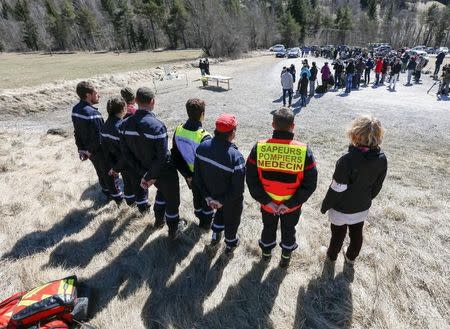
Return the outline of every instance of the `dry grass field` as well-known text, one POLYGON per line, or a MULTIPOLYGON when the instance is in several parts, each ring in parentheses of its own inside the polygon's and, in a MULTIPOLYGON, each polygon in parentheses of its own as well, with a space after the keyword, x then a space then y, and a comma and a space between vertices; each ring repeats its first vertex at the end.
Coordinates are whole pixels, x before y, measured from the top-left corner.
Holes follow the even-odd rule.
POLYGON ((167 63, 194 60, 201 56, 202 50, 177 50, 175 51, 153 52, 121 53, 120 54, 111 52, 103 53, 92 53, 82 52, 71 54, 56 54, 52 55, 44 54, 32 54, 0 53, 0 65, 6 69, 2 70, 2 78, 0 82, 0 90, 40 85, 44 83, 65 80, 70 80, 93 77, 99 75, 139 70, 167 63))
MULTIPOLYGON (((280 250, 276 250, 269 265, 262 264, 257 243, 262 227, 258 206, 246 191, 244 212, 239 232, 242 242, 232 259, 224 257, 222 248, 214 253, 208 251, 209 234, 204 234, 196 228, 189 190, 182 181, 181 216, 189 221, 189 228, 176 243, 168 241, 166 229, 153 229, 153 214, 141 218, 136 210, 105 203, 99 192, 93 167, 78 160, 71 130, 70 103, 76 100, 72 89, 60 90, 68 99, 67 103, 57 107, 59 97, 48 96, 46 107, 37 113, 14 111, 0 125, 0 300, 19 290, 31 288, 39 283, 74 273, 96 290, 92 303, 92 323, 99 328, 164 328, 171 329, 258 328, 263 329, 334 328, 448 328, 450 324, 449 266, 450 174, 450 103, 448 98, 437 100, 435 96, 425 94, 433 81, 424 75, 423 84, 405 88, 403 74, 396 92, 389 92, 385 87, 360 89, 346 96, 337 91, 314 97, 306 108, 298 109, 299 99, 294 98, 294 109, 298 112, 295 131, 298 138, 308 143, 315 154, 319 172, 318 189, 304 206, 297 232, 299 247, 288 270, 281 270, 278 266, 280 250), (370 219, 365 227, 365 242, 354 273, 342 271, 343 257, 339 256, 334 273, 323 271, 324 250, 330 237, 327 217, 320 214, 320 205, 330 182, 335 162, 347 149, 345 130, 353 118, 360 114, 373 114, 381 120, 387 130, 383 148, 390 164, 384 187, 371 208, 370 219), (69 137, 46 135, 47 128, 63 128, 69 131, 69 137), (14 113, 24 115, 18 119, 10 118, 14 113)), ((189 97, 202 97, 207 103, 206 129, 212 131, 215 117, 222 112, 235 112, 239 121, 236 143, 246 158, 256 140, 271 136, 271 111, 280 106, 279 74, 282 66, 292 63, 300 64, 300 60, 278 60, 269 55, 211 65, 212 74, 232 75, 232 89, 199 88, 199 82, 191 82, 189 86, 170 84, 161 87, 157 95, 155 112, 166 124, 170 131, 185 120, 184 104, 189 97)), ((106 98, 117 93, 121 84, 129 82, 135 87, 152 84, 144 73, 139 80, 120 80, 115 84, 102 84, 100 109, 104 114, 106 98)), ((198 70, 187 70, 191 80, 198 76, 198 70)), ((320 67, 324 60, 316 59, 320 67)))

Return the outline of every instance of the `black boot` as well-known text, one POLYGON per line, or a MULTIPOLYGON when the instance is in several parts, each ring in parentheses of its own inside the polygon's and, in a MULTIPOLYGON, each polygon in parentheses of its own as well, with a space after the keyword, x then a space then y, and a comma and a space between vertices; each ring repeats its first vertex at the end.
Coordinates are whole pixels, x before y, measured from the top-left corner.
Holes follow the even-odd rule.
POLYGON ((289 266, 291 258, 291 252, 283 251, 282 252, 282 253, 279 266, 282 268, 287 268, 289 266))
POLYGON ((157 217, 159 218, 155 218, 155 220, 154 227, 158 229, 162 228, 163 226, 164 228, 165 222, 164 217, 157 217))
POLYGON ((169 225, 169 237, 173 240, 177 239, 187 227, 187 223, 185 220, 181 219, 177 224, 173 225, 174 224, 169 225))
POLYGON ((218 245, 220 242, 222 238, 222 232, 213 232, 210 245, 211 246, 213 247, 218 245))
POLYGON ((271 260, 272 254, 271 256, 271 251, 263 251, 262 254, 262 260, 265 262, 269 262, 271 260))

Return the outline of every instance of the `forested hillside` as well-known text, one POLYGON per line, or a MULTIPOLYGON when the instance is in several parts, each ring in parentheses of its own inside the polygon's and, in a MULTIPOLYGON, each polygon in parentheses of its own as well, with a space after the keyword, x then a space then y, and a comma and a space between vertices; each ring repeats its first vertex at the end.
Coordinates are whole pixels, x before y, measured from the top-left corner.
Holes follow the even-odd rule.
POLYGON ((389 42, 395 46, 421 44, 432 46, 441 46, 450 44, 450 1, 362 0, 166 0, 0 0, 0 51, 26 51, 117 50, 132 51, 161 48, 202 48, 209 56, 235 56, 244 51, 267 47, 276 42, 282 42, 288 45, 309 44, 347 43, 357 45, 364 45, 368 42, 389 42))

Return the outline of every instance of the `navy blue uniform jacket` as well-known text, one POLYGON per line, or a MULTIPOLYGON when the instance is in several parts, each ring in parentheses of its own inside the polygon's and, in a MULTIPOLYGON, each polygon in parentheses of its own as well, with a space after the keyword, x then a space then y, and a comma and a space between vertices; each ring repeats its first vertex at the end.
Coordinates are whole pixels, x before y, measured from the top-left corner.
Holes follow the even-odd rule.
POLYGON ((168 139, 167 130, 165 126, 161 121, 157 119, 154 113, 144 110, 137 110, 134 115, 125 119, 119 127, 122 154, 130 168, 139 175, 147 180, 159 178, 161 174, 167 167, 170 163, 170 153, 168 149, 168 139))
POLYGON ((94 154, 100 150, 101 139, 100 130, 104 123, 101 113, 94 107, 85 101, 82 100, 72 108, 72 120, 74 128, 75 141, 79 151, 87 151, 92 154, 94 154))
POLYGON ((224 205, 237 200, 242 197, 244 192, 245 170, 245 160, 235 145, 227 141, 216 138, 212 138, 201 143, 197 149, 194 167, 194 182, 200 190, 204 198, 210 197, 224 205))
POLYGON ((114 170, 116 172, 120 172, 125 169, 125 161, 122 155, 120 143, 119 127, 123 120, 115 116, 110 116, 106 121, 101 130, 101 145, 105 155, 109 168, 114 170))

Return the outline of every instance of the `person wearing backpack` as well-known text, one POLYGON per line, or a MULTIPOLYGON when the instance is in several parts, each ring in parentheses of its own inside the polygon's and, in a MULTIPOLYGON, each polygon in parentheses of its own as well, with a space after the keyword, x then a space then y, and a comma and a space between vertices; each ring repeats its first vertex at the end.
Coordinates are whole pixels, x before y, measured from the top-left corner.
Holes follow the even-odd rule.
POLYGON ((330 222, 331 234, 330 242, 327 252, 327 261, 334 264, 342 247, 347 231, 349 231, 350 245, 344 254, 345 260, 345 266, 352 267, 361 250, 363 239, 363 227, 373 200, 380 193, 387 171, 387 159, 380 147, 384 134, 384 130, 379 120, 373 117, 361 116, 354 120, 348 134, 351 143, 347 153, 337 161, 331 184, 321 205, 321 214, 328 212, 328 217, 330 222))

